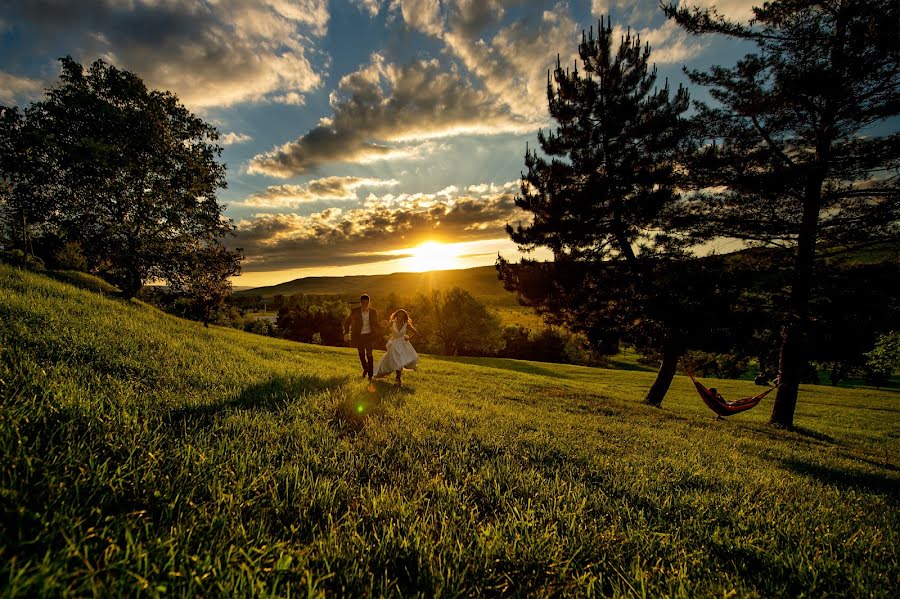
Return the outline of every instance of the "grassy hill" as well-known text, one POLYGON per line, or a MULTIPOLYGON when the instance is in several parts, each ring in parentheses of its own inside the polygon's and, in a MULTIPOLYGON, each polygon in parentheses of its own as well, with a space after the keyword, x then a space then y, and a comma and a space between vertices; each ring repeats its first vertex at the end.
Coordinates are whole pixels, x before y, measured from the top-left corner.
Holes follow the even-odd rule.
POLYGON ((456 286, 467 290, 474 296, 488 303, 517 306, 514 294, 505 291, 494 266, 485 266, 466 269, 427 272, 421 273, 396 273, 384 275, 360 275, 337 277, 306 277, 273 286, 255 288, 236 292, 235 296, 258 295, 269 297, 276 295, 311 294, 345 295, 356 296, 362 293, 367 293, 377 299, 384 298, 393 293, 401 297, 411 297, 419 293, 429 294, 433 289, 448 289, 456 286))
MULTIPOLYGON (((353 350, 304 345, 181 321, 138 302, 124 302, 90 289, 0 266, 0 499, 3 509, 0 584, 4 596, 162 595, 191 596, 305 595, 536 596, 898 596, 900 508, 900 393, 802 386, 795 432, 776 430, 764 425, 771 403, 726 421, 714 420, 683 377, 677 377, 661 411, 638 403, 654 374, 490 359, 442 359, 426 355, 400 391, 380 382, 370 392, 356 376, 358 365, 353 350)), ((726 398, 757 391, 750 382, 715 381, 726 398)))

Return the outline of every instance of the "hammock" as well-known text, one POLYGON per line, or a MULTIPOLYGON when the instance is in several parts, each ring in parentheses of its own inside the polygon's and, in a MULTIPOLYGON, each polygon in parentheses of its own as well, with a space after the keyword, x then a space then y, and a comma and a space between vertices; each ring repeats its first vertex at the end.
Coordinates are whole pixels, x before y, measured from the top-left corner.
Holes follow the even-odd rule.
POLYGON ((685 368, 685 371, 694 384, 704 403, 714 412, 721 417, 727 416, 751 409, 758 405, 763 398, 777 388, 777 385, 774 386, 762 393, 752 397, 743 398, 728 402, 718 394, 706 387, 696 380, 692 373, 685 368))

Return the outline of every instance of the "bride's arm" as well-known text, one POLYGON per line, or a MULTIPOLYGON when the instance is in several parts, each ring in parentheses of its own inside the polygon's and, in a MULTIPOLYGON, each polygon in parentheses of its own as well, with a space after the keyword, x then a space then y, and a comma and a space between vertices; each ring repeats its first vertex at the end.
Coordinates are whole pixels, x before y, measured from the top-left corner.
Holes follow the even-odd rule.
POLYGON ((418 333, 418 332, 411 324, 407 323, 407 329, 412 331, 413 335, 407 335, 407 338, 410 339, 419 334, 418 333))

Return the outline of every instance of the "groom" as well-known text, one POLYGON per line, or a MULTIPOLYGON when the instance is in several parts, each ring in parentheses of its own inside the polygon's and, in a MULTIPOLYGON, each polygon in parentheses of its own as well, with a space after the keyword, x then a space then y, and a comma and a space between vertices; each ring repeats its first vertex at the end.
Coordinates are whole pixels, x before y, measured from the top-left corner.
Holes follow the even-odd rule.
POLYGON ((363 368, 362 377, 372 379, 374 367, 373 347, 378 323, 376 311, 370 308, 370 297, 364 293, 360 298, 360 306, 352 310, 344 322, 343 329, 350 332, 350 344, 358 349, 359 358, 363 368))

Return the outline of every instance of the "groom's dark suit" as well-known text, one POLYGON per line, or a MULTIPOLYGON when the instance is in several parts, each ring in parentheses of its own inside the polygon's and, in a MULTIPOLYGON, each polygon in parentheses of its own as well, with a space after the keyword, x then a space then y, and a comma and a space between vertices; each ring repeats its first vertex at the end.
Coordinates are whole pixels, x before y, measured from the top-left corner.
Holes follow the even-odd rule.
POLYGON ((351 337, 351 346, 357 347, 359 356, 364 372, 371 378, 373 374, 374 366, 373 345, 376 338, 378 323, 377 314, 375 310, 371 308, 368 309, 369 333, 362 333, 364 321, 361 307, 356 307, 351 312, 349 316, 345 319, 343 327, 345 331, 349 329, 351 337))

